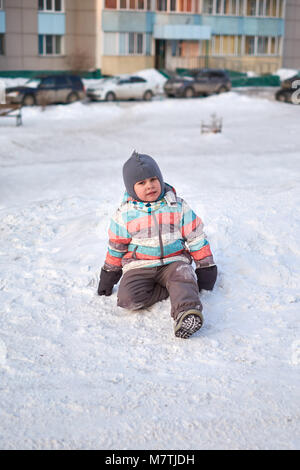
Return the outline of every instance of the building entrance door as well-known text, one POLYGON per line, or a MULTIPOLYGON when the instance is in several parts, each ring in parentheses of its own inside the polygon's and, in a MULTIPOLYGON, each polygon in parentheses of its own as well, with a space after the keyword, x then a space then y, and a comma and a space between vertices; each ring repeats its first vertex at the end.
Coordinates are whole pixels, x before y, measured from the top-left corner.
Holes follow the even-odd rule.
POLYGON ((156 40, 155 43, 155 68, 158 69, 164 69, 165 67, 166 46, 166 41, 164 40, 156 40))

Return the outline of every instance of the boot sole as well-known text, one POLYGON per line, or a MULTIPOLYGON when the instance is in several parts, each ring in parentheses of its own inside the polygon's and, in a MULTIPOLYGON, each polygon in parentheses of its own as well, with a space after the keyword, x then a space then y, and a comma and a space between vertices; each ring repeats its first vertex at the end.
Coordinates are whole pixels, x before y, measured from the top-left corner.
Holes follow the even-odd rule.
POLYGON ((197 312, 190 311, 192 312, 186 312, 180 320, 179 324, 176 326, 175 331, 175 336, 181 338, 186 339, 190 337, 191 336, 202 327, 203 323, 203 317, 200 311, 196 313, 197 312))

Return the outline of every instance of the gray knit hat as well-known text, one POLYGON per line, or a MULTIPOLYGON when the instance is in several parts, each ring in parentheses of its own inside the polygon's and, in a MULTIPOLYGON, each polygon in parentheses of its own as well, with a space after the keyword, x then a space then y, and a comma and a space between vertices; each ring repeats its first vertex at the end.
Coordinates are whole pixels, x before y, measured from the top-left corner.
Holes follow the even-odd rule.
POLYGON ((125 186, 127 191, 132 198, 139 200, 134 190, 134 185, 138 182, 144 180, 148 178, 157 177, 159 180, 163 195, 164 191, 164 183, 162 175, 158 165, 152 157, 148 155, 138 153, 134 151, 130 158, 126 161, 123 167, 123 177, 125 186))

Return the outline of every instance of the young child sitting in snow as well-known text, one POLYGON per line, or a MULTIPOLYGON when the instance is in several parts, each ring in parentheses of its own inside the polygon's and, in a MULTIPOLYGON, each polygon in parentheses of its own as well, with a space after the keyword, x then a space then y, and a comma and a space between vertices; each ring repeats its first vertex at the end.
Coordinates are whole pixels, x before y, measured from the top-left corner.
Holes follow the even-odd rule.
POLYGON ((171 306, 171 315, 174 320, 174 332, 177 337, 187 338, 200 329, 203 323, 202 308, 199 293, 202 289, 213 290, 217 275, 217 268, 214 262, 208 241, 206 240, 201 219, 192 211, 184 200, 176 195, 175 189, 165 183, 158 165, 152 157, 134 152, 123 166, 123 177, 126 189, 123 201, 111 221, 109 232, 109 245, 105 263, 101 271, 98 294, 108 296, 112 294, 113 287, 122 277, 118 292, 118 306, 132 310, 146 308, 170 296, 171 306), (196 272, 191 265, 193 259, 196 265, 196 272))

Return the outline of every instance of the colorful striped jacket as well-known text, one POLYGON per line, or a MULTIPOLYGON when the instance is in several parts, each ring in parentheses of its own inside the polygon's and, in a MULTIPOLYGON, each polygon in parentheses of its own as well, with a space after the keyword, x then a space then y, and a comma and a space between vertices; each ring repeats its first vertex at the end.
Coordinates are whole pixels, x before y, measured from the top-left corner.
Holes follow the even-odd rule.
POLYGON ((156 267, 176 261, 183 261, 190 263, 194 260, 197 267, 205 267, 215 265, 209 244, 203 231, 203 224, 200 218, 194 213, 183 199, 176 196, 175 190, 170 186, 166 184, 166 189, 164 197, 158 201, 149 203, 135 201, 125 192, 123 201, 111 221, 109 231, 109 244, 104 266, 105 270, 119 270, 123 268, 123 272, 133 268, 156 267))

